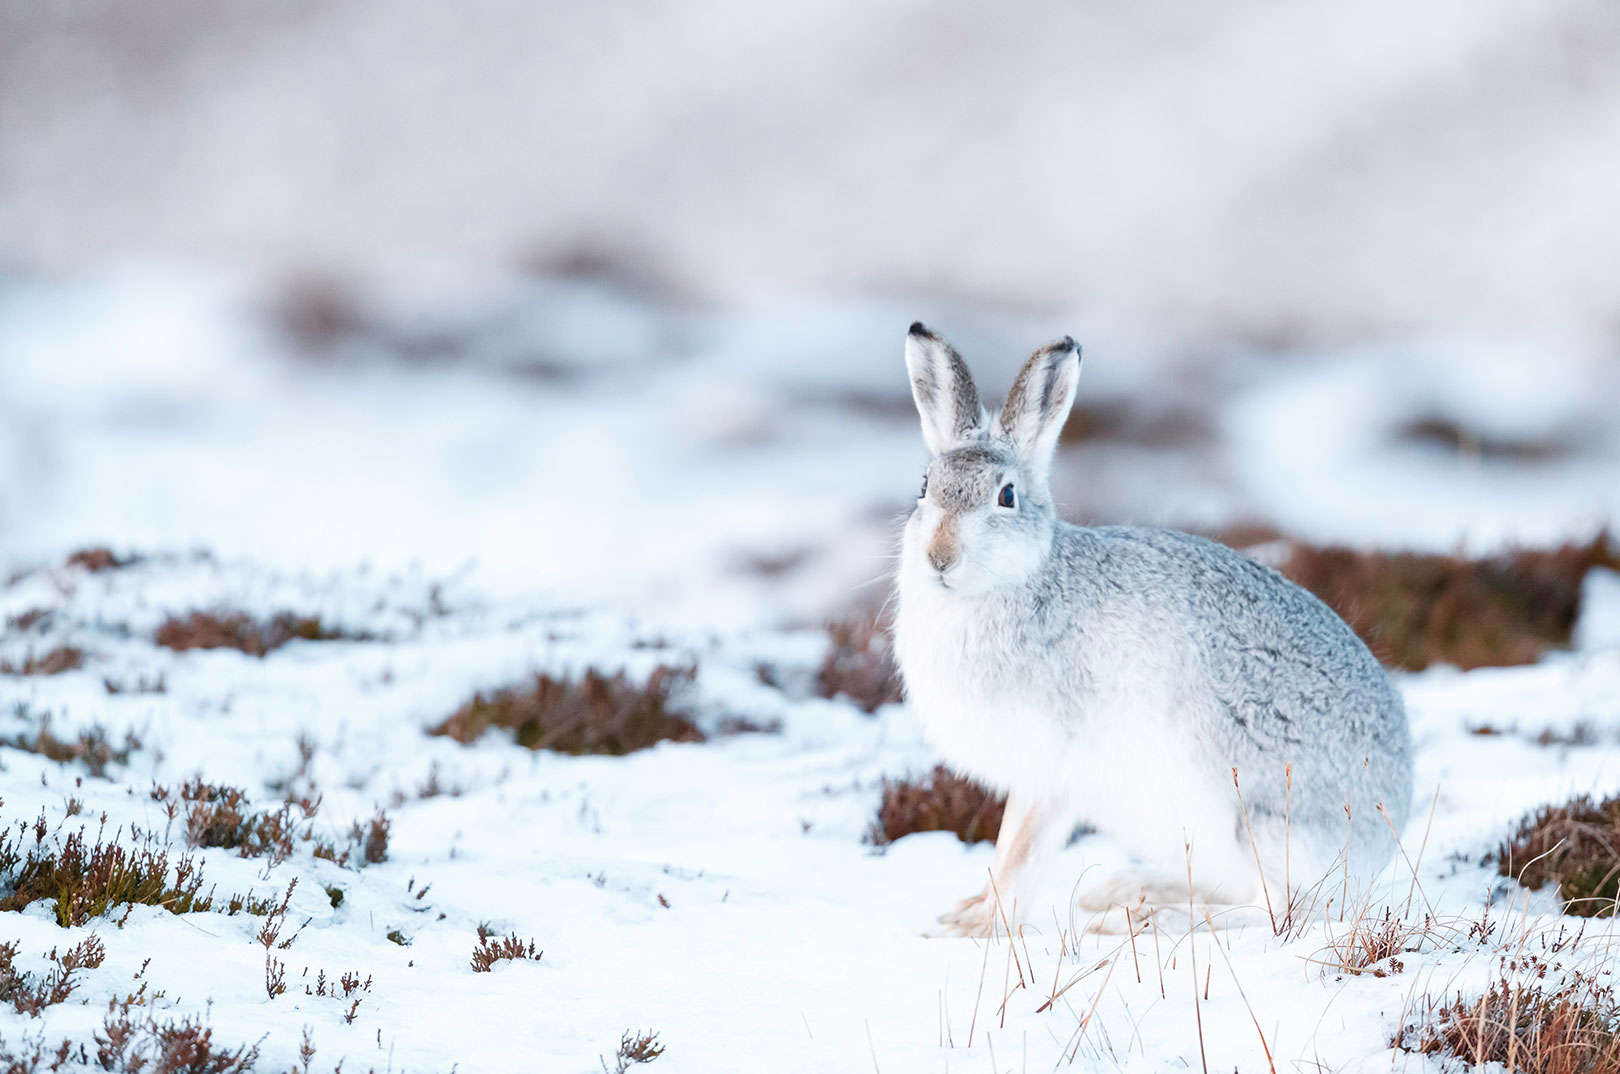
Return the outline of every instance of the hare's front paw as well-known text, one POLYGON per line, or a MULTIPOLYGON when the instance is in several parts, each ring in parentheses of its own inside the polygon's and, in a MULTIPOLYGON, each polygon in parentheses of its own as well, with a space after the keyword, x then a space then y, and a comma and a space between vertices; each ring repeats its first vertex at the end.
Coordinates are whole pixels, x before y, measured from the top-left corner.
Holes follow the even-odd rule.
POLYGON ((938 926, 925 933, 931 937, 981 937, 989 935, 994 921, 994 903, 987 891, 961 901, 955 908, 938 917, 938 926))

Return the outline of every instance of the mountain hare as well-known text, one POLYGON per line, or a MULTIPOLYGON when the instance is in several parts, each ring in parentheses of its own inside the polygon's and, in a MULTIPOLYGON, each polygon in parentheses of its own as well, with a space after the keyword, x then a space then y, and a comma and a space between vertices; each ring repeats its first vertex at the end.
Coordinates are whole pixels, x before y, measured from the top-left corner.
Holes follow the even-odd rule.
POLYGON ((1333 896, 1370 883, 1391 857, 1410 805, 1410 737, 1401 700, 1369 650, 1330 608, 1274 571, 1212 541, 1173 531, 1135 526, 1079 527, 1058 520, 1048 485, 1048 468, 1078 386, 1080 351, 1069 337, 1039 349, 1027 360, 994 420, 983 409, 966 364, 944 339, 914 323, 906 343, 907 370, 931 460, 903 537, 895 644, 907 692, 935 745, 953 766, 1010 796, 986 889, 940 919, 950 933, 983 934, 1001 914, 1027 909, 1036 864, 1062 848, 1077 822, 1087 822, 1118 840, 1139 866, 1078 901, 1087 910, 1134 904, 1140 916, 1168 906, 1231 909, 1267 904, 1280 914, 1290 893, 1319 884, 1333 896))

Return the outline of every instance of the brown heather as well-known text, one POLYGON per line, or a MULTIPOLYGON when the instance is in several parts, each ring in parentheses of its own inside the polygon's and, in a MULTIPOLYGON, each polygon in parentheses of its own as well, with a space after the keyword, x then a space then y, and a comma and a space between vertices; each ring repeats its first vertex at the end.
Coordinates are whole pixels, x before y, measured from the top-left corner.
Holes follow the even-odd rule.
POLYGON ((60 954, 54 947, 46 958, 53 965, 42 978, 17 970, 13 964, 19 948, 16 943, 0 943, 0 1001, 9 1002, 18 1013, 36 1017, 47 1007, 62 1003, 71 996, 78 983, 74 975, 81 969, 93 969, 101 965, 105 957, 105 948, 98 936, 93 934, 60 954))
POLYGON ((50 676, 78 669, 83 666, 86 654, 81 649, 71 646, 58 646, 41 655, 30 654, 20 665, 0 660, 0 674, 19 676, 50 676))
POLYGON ((1620 898, 1620 794, 1597 801, 1583 793, 1563 803, 1544 806, 1523 818, 1506 843, 1489 856, 1503 876, 1513 877, 1535 891, 1553 883, 1568 913, 1584 917, 1613 916, 1620 898))
POLYGON ((310 835, 307 825, 318 809, 319 800, 307 798, 296 803, 286 801, 276 809, 256 811, 250 808, 246 793, 239 788, 209 784, 197 776, 176 788, 154 787, 151 794, 153 800, 163 803, 170 818, 182 818, 188 843, 193 847, 234 849, 243 857, 267 856, 277 865, 291 854, 297 839, 308 840, 310 835), (306 826, 301 834, 293 812, 296 805, 306 826))
POLYGON ((1454 1059, 1476 1070, 1493 1063, 1506 1074, 1612 1074, 1620 1069, 1620 1007, 1611 988, 1584 974, 1571 972, 1559 977, 1515 983, 1499 979, 1478 999, 1457 998, 1442 1004, 1429 1004, 1417 1025, 1405 1027, 1392 1041, 1394 1048, 1454 1059))
POLYGON ((882 847, 914 832, 950 831, 964 842, 994 841, 998 836, 1005 806, 1005 798, 996 796, 975 781, 955 774, 943 766, 936 766, 926 781, 884 780, 879 811, 867 835, 868 843, 882 847))
POLYGON ((846 697, 870 714, 883 704, 899 701, 902 697, 900 676, 893 652, 892 638, 875 615, 858 615, 829 625, 830 647, 818 671, 817 688, 819 696, 827 698, 846 697))
POLYGON ((21 733, 3 741, 6 746, 45 757, 58 763, 83 763, 94 778, 107 778, 108 767, 113 764, 127 764, 133 752, 141 747, 141 741, 131 733, 126 733, 120 745, 114 746, 105 728, 98 724, 78 733, 73 739, 61 739, 52 733, 50 716, 48 712, 41 717, 33 734, 21 733))
POLYGON ((107 547, 98 546, 80 549, 69 555, 64 564, 68 567, 77 567, 92 573, 123 568, 133 565, 141 560, 139 556, 119 557, 107 547))
POLYGON ((1620 555, 1604 533, 1587 544, 1568 544, 1553 550, 1511 552, 1480 559, 1410 553, 1360 552, 1345 548, 1292 544, 1279 571, 1319 596, 1350 624, 1385 665, 1407 670, 1420 670, 1438 662, 1466 668, 1534 663, 1546 649, 1568 645, 1578 612, 1582 584, 1587 572, 1596 567, 1620 569, 1620 555))
POLYGON ((349 634, 326 627, 319 618, 282 613, 263 623, 239 612, 213 612, 195 611, 186 616, 169 618, 157 629, 155 643, 176 651, 229 648, 257 657, 262 657, 293 640, 332 640, 349 639, 362 640, 362 636, 349 634))
POLYGON ((631 681, 623 671, 609 676, 589 668, 579 680, 538 674, 528 686, 478 694, 429 732, 450 737, 463 744, 472 743, 491 727, 513 730, 518 744, 531 749, 546 749, 564 753, 623 755, 664 741, 701 742, 705 736, 673 703, 676 693, 693 682, 695 668, 659 665, 643 684, 631 681))
POLYGON ((479 941, 471 956, 471 968, 473 972, 484 973, 490 972, 494 964, 499 961, 524 959, 539 961, 544 953, 538 949, 533 939, 522 941, 515 932, 507 937, 499 939, 484 935, 481 927, 479 941))
MULTIPOLYGON (((661 1056, 664 1052, 664 1046, 660 1043, 656 1032, 635 1032, 627 1029, 622 1035, 615 1057, 616 1061, 613 1074, 625 1074, 632 1065, 649 1063, 661 1056)), ((602 1065, 605 1072, 607 1068, 605 1060, 602 1065)))

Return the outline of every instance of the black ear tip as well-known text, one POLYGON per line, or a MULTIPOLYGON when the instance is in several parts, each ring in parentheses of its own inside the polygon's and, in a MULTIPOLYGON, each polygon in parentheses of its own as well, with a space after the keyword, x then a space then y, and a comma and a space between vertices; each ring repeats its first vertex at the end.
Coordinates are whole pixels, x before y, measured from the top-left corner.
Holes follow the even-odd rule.
POLYGON ((915 321, 910 326, 907 333, 912 336, 928 336, 932 334, 923 323, 919 321, 915 321))

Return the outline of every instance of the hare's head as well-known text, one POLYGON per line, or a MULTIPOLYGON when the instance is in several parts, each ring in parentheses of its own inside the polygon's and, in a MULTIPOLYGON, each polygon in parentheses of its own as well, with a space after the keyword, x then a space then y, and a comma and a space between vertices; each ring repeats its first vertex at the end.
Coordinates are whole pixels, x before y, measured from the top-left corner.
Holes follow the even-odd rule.
POLYGON ((1020 371, 1001 411, 992 419, 983 408, 966 364, 947 342, 919 323, 912 325, 906 343, 906 362, 925 441, 932 456, 903 539, 901 571, 906 581, 972 594, 1023 582, 1049 555, 1056 518, 1049 487, 1048 473, 1060 431, 1073 402, 1079 375, 1079 348, 1069 337, 1036 350, 1020 371))

